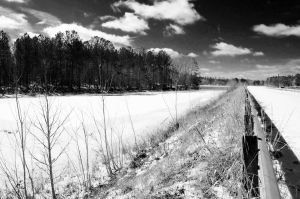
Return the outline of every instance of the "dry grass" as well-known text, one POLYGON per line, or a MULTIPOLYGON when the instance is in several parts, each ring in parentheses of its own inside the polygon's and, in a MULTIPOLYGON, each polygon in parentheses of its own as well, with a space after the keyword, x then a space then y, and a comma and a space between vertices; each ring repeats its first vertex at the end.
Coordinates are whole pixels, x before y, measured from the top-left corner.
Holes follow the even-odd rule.
POLYGON ((160 198, 232 198, 240 197, 243 193, 242 182, 241 141, 244 129, 243 119, 244 101, 244 92, 243 88, 239 88, 229 91, 217 100, 204 107, 200 107, 189 113, 184 117, 178 120, 178 124, 171 125, 168 129, 151 137, 138 147, 139 151, 134 153, 130 166, 122 170, 111 185, 101 189, 96 194, 95 198, 151 198, 155 199, 160 198))

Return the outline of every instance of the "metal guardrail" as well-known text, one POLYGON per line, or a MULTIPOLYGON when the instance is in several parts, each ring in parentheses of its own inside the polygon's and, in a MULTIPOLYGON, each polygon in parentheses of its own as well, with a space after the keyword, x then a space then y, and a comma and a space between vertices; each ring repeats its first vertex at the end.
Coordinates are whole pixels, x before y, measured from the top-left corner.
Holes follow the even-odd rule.
POLYGON ((245 173, 243 180, 244 187, 247 192, 247 198, 259 198, 259 188, 258 167, 258 140, 256 136, 252 136, 246 135, 247 136, 243 136, 242 145, 243 143, 243 151, 242 156, 243 154, 244 168, 244 175, 245 173))
POLYGON ((257 136, 254 136, 253 127, 253 118, 251 112, 251 107, 248 93, 246 93, 245 100, 245 106, 244 123, 245 127, 244 132, 245 132, 242 140, 243 152, 242 154, 244 166, 243 170, 245 175, 244 176, 243 181, 244 187, 247 193, 246 197, 257 198, 259 197, 259 188, 258 167, 258 141, 257 136))
POLYGON ((251 115, 253 123, 253 128, 254 136, 256 136, 258 140, 258 163, 259 167, 258 171, 258 175, 260 182, 259 190, 260 196, 260 198, 265 199, 279 199, 281 198, 280 194, 276 177, 274 172, 272 159, 271 159, 266 140, 266 138, 264 130, 263 130, 261 121, 259 119, 257 110, 255 108, 254 103, 252 99, 253 97, 247 89, 246 91, 249 101, 251 105, 251 115))

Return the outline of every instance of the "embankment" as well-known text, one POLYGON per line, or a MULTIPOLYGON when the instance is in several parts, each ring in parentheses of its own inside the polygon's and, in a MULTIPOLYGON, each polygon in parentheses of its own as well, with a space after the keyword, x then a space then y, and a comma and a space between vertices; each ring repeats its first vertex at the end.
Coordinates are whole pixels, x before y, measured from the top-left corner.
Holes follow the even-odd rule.
POLYGON ((163 132, 159 132, 154 136, 151 137, 141 146, 129 165, 116 174, 115 178, 108 184, 92 190, 92 197, 97 198, 173 198, 241 198, 244 194, 242 182, 243 170, 243 164, 241 160, 241 138, 244 133, 244 88, 239 88, 231 89, 216 100, 205 106, 196 108, 177 121, 179 122, 163 132))

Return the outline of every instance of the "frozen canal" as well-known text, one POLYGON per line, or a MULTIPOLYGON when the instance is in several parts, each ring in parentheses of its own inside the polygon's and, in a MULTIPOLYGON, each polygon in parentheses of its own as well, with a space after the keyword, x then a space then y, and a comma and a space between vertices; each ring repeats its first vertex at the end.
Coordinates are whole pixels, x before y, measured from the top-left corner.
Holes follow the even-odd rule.
MULTIPOLYGON (((106 119, 106 127, 108 134, 109 142, 113 145, 121 140, 126 145, 133 145, 135 135, 138 140, 146 138, 149 133, 153 133, 167 125, 176 118, 176 97, 175 92, 147 92, 143 93, 118 95, 112 95, 104 96, 104 104, 106 119)), ((57 169, 61 171, 70 158, 74 163, 78 161, 78 149, 76 144, 78 139, 79 147, 82 151, 85 150, 83 126, 88 134, 89 144, 89 148, 91 157, 95 158, 95 152, 100 150, 101 136, 103 142, 104 127, 102 107, 102 97, 98 95, 77 95, 75 96, 61 96, 49 97, 49 101, 51 105, 51 115, 55 114, 58 121, 62 121, 67 118, 64 124, 60 130, 61 134, 54 149, 54 156, 59 155, 60 151, 66 147, 66 150, 55 164, 57 169)), ((15 138, 17 134, 17 125, 16 120, 17 116, 16 105, 16 100, 13 98, 2 98, 0 101, 0 157, 7 165, 14 165, 20 159, 18 150, 16 146, 15 138)), ((41 111, 45 101, 43 97, 23 97, 19 99, 21 110, 24 115, 27 134, 27 154, 28 162, 32 162, 32 166, 40 164, 31 157, 33 153, 36 159, 43 157, 42 143, 38 142, 43 140, 42 134, 37 127, 38 121, 42 122, 41 111)), ((195 106, 205 105, 217 97, 225 91, 223 90, 202 90, 198 91, 186 91, 178 92, 177 97, 177 107, 178 117, 182 115, 195 106)))
POLYGON ((264 87, 259 87, 249 86, 248 89, 265 111, 281 133, 284 138, 295 154, 300 160, 300 92, 296 91, 278 89, 274 88, 264 87))

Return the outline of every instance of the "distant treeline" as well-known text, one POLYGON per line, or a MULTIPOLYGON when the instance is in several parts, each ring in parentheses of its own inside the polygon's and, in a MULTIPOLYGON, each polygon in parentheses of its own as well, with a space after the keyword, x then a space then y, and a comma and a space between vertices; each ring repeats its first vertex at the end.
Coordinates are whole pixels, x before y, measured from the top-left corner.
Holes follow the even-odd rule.
POLYGON ((208 85, 232 85, 236 84, 249 85, 264 85, 264 81, 256 80, 252 80, 241 78, 240 79, 238 78, 229 79, 223 78, 205 77, 201 77, 201 84, 208 85))
POLYGON ((266 83, 268 85, 279 87, 283 87, 296 86, 300 86, 300 74, 295 74, 297 75, 280 76, 275 76, 267 78, 266 83))
POLYGON ((233 80, 223 78, 207 77, 202 77, 201 82, 203 83, 201 84, 208 85, 227 85, 233 80))
POLYGON ((60 92, 93 91, 93 92, 102 91, 156 90, 161 89, 165 90, 169 89, 173 89, 178 85, 184 89, 198 87, 201 81, 196 69, 192 67, 183 71, 172 64, 172 60, 166 52, 162 51, 157 53, 144 50, 136 51, 129 47, 123 47, 117 50, 111 42, 99 37, 94 37, 87 41, 83 42, 75 31, 68 31, 64 33, 58 33, 53 39, 42 35, 36 36, 31 38, 27 33, 19 38, 11 45, 9 37, 4 31, 0 31, 0 92, 12 92, 16 86, 24 92, 40 92, 45 89, 60 92))

